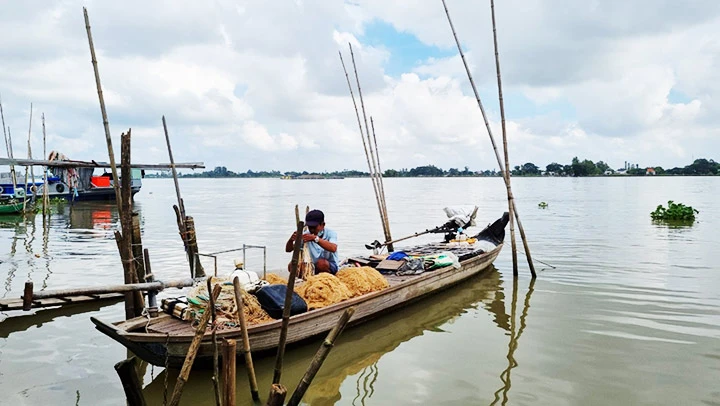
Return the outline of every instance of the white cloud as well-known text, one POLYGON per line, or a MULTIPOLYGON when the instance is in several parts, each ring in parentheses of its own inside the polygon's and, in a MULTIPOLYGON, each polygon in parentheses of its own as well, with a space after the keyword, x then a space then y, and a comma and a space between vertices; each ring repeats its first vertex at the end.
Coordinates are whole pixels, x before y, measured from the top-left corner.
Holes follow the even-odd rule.
MULTIPOLYGON (((363 0, 356 3, 299 1, 280 6, 270 2, 122 2, 47 0, 43 5, 12 2, 0 16, 1 89, 7 122, 13 128, 16 156, 24 156, 29 102, 35 102, 34 151, 41 151, 40 112, 47 113, 49 149, 57 149, 76 159, 105 159, 105 146, 81 8, 88 5, 113 136, 133 127, 135 160, 147 162, 166 161, 160 116, 166 115, 177 160, 196 161, 237 170, 252 169, 309 170, 366 169, 357 122, 337 54, 341 49, 348 68, 352 68, 346 43, 353 43, 368 114, 373 115, 384 169, 433 164, 443 167, 495 168, 497 164, 459 57, 431 58, 392 78, 386 72, 398 45, 370 45, 362 41, 368 23, 379 19, 431 46, 454 51, 454 44, 441 3, 363 0)), ((569 0, 512 0, 496 4, 505 95, 522 95, 535 110, 508 104, 508 135, 513 165, 531 161, 543 166, 552 161, 567 163, 574 155, 621 166, 624 160, 668 166, 685 165, 694 157, 718 158, 720 113, 719 2, 699 0, 690 7, 668 0, 577 2, 569 0), (671 91, 686 96, 687 102, 670 100, 671 91), (573 112, 561 111, 564 104, 573 112)), ((449 0, 448 5, 488 113, 497 142, 501 143, 489 10, 486 3, 449 0)))

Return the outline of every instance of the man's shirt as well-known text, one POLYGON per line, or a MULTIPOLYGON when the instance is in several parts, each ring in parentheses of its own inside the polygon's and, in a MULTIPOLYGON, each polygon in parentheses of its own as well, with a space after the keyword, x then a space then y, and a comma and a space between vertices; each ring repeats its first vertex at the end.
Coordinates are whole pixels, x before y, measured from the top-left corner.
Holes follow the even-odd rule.
MULTIPOLYGON (((304 243, 307 244, 313 261, 315 263, 321 258, 325 259, 339 266, 339 258, 337 251, 333 253, 324 249, 318 244, 313 241, 304 243)), ((337 233, 327 228, 319 233, 318 238, 337 244, 337 233)), ((310 234, 307 230, 304 234, 310 234)))

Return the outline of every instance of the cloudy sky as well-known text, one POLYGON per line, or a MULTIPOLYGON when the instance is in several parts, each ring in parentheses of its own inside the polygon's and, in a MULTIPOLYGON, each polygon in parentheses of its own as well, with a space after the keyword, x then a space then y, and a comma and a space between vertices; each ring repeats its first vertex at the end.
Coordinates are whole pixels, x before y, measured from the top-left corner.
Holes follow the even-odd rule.
MULTIPOLYGON (((0 88, 6 121, 12 131, 16 158, 26 154, 30 102, 34 105, 32 140, 36 158, 42 149, 41 112, 46 115, 48 146, 76 159, 108 160, 81 7, 88 7, 115 147, 119 151, 119 133, 132 127, 134 162, 168 162, 160 116, 167 116, 176 161, 204 161, 208 167, 225 166, 232 170, 367 170, 354 110, 338 55, 341 50, 349 65, 348 43, 353 43, 368 114, 373 115, 384 169, 432 164, 445 168, 496 169, 497 163, 456 48, 440 1, 321 0, 269 1, 134 1, 113 2, 93 0, 22 1, 1 0, 0 8, 0 88)), ((644 165, 683 166, 700 157, 720 159, 720 2, 712 0, 671 1, 667 0, 499 0, 496 6, 511 164, 569 162, 573 155, 622 167, 625 160, 644 165)), ((448 5, 497 139, 501 140, 489 1, 448 0, 448 5)))

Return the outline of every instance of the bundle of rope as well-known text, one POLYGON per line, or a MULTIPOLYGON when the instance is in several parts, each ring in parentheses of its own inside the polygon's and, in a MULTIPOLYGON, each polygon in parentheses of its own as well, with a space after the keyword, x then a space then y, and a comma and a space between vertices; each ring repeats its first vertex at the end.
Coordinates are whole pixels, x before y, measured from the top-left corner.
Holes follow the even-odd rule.
POLYGON ((303 246, 302 256, 302 260, 300 264, 299 272, 297 276, 301 279, 306 280, 315 274, 315 268, 310 251, 309 246, 306 242, 303 246))

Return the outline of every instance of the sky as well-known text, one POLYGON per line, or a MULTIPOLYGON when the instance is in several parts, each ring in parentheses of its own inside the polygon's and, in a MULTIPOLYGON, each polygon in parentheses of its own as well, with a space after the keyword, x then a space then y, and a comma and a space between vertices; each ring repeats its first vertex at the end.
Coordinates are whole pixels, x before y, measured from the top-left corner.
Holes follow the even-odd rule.
MULTIPOLYGON (((373 117, 382 169, 400 169, 432 164, 443 168, 498 169, 488 133, 459 56, 441 1, 320 0, 254 1, 159 1, 39 0, 30 2, 0 0, 0 91, 6 123, 10 128, 16 157, 26 157, 30 106, 33 102, 31 140, 34 157, 41 157, 43 139, 41 113, 45 115, 48 151, 57 149, 72 159, 107 160, 107 150, 82 11, 88 8, 112 136, 118 155, 120 134, 132 127, 132 161, 139 163, 169 162, 160 118, 165 114, 176 162, 203 161, 207 167, 224 166, 233 171, 262 170, 305 171, 368 170, 357 120, 338 52, 350 70, 351 60, 348 44, 352 44, 367 114, 373 117)), ((714 0, 671 1, 667 0, 499 0, 495 7, 511 167, 531 161, 542 167, 552 162, 569 163, 573 157, 605 162, 618 169, 627 161, 642 166, 683 167, 699 157, 720 160, 720 2, 714 0)), ((489 1, 446 0, 497 143, 503 145, 489 1)))

